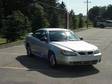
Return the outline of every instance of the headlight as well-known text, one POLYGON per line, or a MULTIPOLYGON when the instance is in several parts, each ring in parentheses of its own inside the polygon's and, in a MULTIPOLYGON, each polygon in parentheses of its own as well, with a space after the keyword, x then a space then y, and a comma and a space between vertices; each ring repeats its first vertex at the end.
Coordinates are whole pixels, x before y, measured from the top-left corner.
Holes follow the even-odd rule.
POLYGON ((93 54, 97 54, 100 53, 99 50, 97 50, 93 52, 95 53, 93 54))
POLYGON ((71 51, 61 50, 61 53, 66 56, 77 56, 77 53, 71 51))

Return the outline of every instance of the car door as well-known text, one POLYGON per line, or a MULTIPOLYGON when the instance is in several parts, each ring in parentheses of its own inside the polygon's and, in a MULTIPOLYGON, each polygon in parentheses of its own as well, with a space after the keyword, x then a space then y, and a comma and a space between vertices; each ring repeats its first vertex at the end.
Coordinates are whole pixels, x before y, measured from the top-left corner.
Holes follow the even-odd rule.
POLYGON ((43 31, 43 32, 40 38, 39 38, 41 42, 40 43, 39 48, 41 55, 41 57, 47 58, 49 48, 48 45, 48 38, 47 31, 43 31))
POLYGON ((37 31, 33 36, 34 36, 34 42, 33 46, 34 44, 33 49, 34 51, 37 56, 44 57, 47 55, 48 51, 48 45, 47 41, 48 35, 47 37, 47 32, 43 30, 41 30, 37 31))
POLYGON ((32 39, 32 44, 31 42, 32 46, 31 44, 32 51, 35 55, 40 56, 40 53, 39 46, 41 43, 41 42, 39 38, 41 37, 41 33, 44 31, 39 31, 35 32, 32 36, 33 36, 32 39))

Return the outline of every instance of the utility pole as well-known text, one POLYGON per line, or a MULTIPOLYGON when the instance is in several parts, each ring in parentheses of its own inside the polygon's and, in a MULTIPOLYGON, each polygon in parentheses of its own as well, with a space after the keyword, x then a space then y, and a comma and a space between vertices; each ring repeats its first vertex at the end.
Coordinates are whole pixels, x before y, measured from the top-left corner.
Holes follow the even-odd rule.
POLYGON ((67 29, 69 29, 69 11, 67 9, 67 17, 66 15, 67 19, 66 21, 67 25, 67 29))
POLYGON ((88 2, 89 4, 88 0, 87 1, 87 29, 88 27, 88 2))
POLYGON ((87 15, 86 13, 87 17, 86 23, 88 29, 88 16, 89 6, 88 8, 89 4, 90 3, 92 3, 87 0, 86 2, 87 4, 87 15))

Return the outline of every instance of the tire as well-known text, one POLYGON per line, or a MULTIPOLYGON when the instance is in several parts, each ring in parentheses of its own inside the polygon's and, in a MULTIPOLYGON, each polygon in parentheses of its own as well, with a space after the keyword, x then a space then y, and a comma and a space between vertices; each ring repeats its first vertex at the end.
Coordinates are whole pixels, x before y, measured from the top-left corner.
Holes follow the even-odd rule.
POLYGON ((27 55, 29 57, 33 57, 32 50, 31 52, 31 48, 28 44, 26 47, 27 55))
POLYGON ((54 53, 50 52, 48 55, 49 65, 53 68, 55 68, 57 66, 56 59, 54 53))
POLYGON ((101 29, 102 28, 106 27, 104 25, 100 25, 101 29))

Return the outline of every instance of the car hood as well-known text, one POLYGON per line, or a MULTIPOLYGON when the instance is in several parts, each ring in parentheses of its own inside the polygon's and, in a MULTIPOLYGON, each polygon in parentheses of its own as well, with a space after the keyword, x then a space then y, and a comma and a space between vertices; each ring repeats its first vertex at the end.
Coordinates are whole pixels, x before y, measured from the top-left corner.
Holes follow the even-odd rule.
POLYGON ((94 51, 98 49, 97 47, 91 44, 84 41, 67 41, 65 42, 52 42, 51 44, 63 49, 65 49, 63 48, 71 50, 76 51, 94 51))

